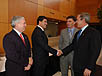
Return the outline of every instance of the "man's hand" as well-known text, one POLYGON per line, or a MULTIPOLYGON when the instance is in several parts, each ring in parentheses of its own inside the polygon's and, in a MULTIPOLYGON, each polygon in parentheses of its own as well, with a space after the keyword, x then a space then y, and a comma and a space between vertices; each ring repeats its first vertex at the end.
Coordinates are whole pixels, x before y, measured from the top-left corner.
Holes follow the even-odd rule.
POLYGON ((92 71, 86 68, 84 71, 84 76, 90 76, 90 75, 92 71))
POLYGON ((29 57, 29 64, 32 65, 33 64, 33 60, 32 57, 29 57))
POLYGON ((59 56, 63 54, 64 53, 60 50, 57 50, 57 56, 59 56))
POLYGON ((25 68, 24 66, 24 70, 30 70, 31 66, 29 63, 25 68))

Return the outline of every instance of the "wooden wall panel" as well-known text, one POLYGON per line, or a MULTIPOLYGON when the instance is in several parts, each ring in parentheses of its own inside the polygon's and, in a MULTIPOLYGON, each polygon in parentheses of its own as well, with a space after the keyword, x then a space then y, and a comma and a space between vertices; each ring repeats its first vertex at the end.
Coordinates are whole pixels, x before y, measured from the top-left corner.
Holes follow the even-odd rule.
POLYGON ((13 15, 14 17, 16 15, 20 16, 24 16, 24 12, 25 14, 24 9, 24 0, 9 0, 8 4, 8 8, 9 10, 8 9, 9 19, 8 19, 10 23, 11 20, 13 15))
POLYGON ((44 0, 44 6, 52 9, 57 10, 59 11, 60 1, 61 0, 44 0))
POLYGON ((75 9, 76 5, 75 7, 76 1, 77 0, 61 0, 60 3, 60 12, 61 12, 68 15, 75 15, 75 9))
POLYGON ((8 23, 8 0, 0 0, 0 22, 3 22, 6 23, 4 22, 8 23))
POLYGON ((38 11, 37 15, 40 16, 44 15, 44 7, 42 5, 38 5, 38 11))
POLYGON ((102 4, 102 0, 98 0, 100 4, 102 4))
POLYGON ((38 5, 40 5, 44 6, 44 4, 43 0, 38 0, 38 5))
POLYGON ((8 32, 8 24, 4 23, 0 23, 0 53, 4 53, 3 44, 3 39, 4 35, 8 32))
POLYGON ((32 24, 36 25, 37 13, 37 11, 38 5, 27 1, 23 1, 25 2, 24 9, 25 14, 24 15, 26 19, 27 24, 32 24))
POLYGON ((34 3, 37 3, 38 5, 38 0, 27 0, 25 1, 29 1, 34 3))
POLYGON ((44 15, 48 17, 49 18, 61 20, 62 20, 66 21, 65 20, 68 15, 75 15, 75 1, 77 0, 48 0, 50 1, 44 0, 38 0, 38 17, 40 15, 44 15), (40 12, 41 12, 41 13, 40 14, 40 12))
POLYGON ((24 16, 26 18, 27 24, 34 24, 35 19, 36 21, 37 11, 37 4, 34 4, 33 2, 25 0, 9 0, 9 7, 8 5, 9 11, 9 23, 12 17, 13 16, 17 15, 24 16))
POLYGON ((71 10, 70 11, 70 15, 72 15, 76 16, 76 2, 78 1, 74 0, 70 0, 70 6, 71 10))
POLYGON ((70 1, 68 0, 61 0, 60 3, 60 12, 67 14, 70 14, 71 9, 70 5, 70 1))
POLYGON ((32 33, 36 26, 32 25, 27 25, 25 31, 24 32, 28 37, 30 41, 31 46, 32 45, 31 42, 31 37, 32 33))
POLYGON ((4 35, 8 32, 8 0, 1 0, 0 3, 0 54, 3 53, 4 53, 3 44, 3 39, 4 35))
POLYGON ((87 0, 83 2, 83 0, 78 0, 76 4, 76 14, 78 14, 82 12, 88 12, 91 16, 91 22, 98 22, 97 15, 97 9, 99 6, 99 4, 101 0, 92 0, 94 1, 90 0, 87 0))
POLYGON ((79 6, 85 6, 85 4, 88 8, 89 5, 93 5, 99 2, 97 1, 99 0, 84 0, 86 1, 81 0, 77 0, 77 3, 75 3, 79 6))

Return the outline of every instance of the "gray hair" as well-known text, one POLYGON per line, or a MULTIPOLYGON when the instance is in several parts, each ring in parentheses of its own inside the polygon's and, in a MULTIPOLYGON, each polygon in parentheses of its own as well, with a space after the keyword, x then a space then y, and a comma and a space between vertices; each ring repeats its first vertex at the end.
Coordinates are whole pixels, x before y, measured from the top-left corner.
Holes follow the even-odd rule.
POLYGON ((89 13, 81 13, 80 16, 81 20, 84 19, 85 19, 86 23, 89 23, 90 21, 90 17, 89 13))
POLYGON ((24 17, 22 16, 13 16, 12 20, 11 21, 11 26, 14 27, 15 27, 15 23, 21 22, 19 21, 24 19, 24 17))

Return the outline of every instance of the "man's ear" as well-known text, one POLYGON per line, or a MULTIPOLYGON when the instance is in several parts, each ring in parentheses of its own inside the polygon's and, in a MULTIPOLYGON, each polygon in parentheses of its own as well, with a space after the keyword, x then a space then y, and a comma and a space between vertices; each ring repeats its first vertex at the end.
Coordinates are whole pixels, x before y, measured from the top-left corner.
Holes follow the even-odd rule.
POLYGON ((41 21, 39 21, 39 26, 41 23, 41 21))

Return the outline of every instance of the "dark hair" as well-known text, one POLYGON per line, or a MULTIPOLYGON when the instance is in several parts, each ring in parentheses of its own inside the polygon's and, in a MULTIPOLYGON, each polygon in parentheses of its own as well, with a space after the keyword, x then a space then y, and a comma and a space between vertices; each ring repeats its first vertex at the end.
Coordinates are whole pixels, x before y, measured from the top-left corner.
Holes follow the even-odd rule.
POLYGON ((37 26, 39 23, 39 21, 43 21, 44 19, 48 19, 44 16, 39 16, 37 20, 37 26))
POLYGON ((77 20, 75 16, 69 16, 65 19, 70 19, 70 18, 74 20, 75 22, 77 20))

